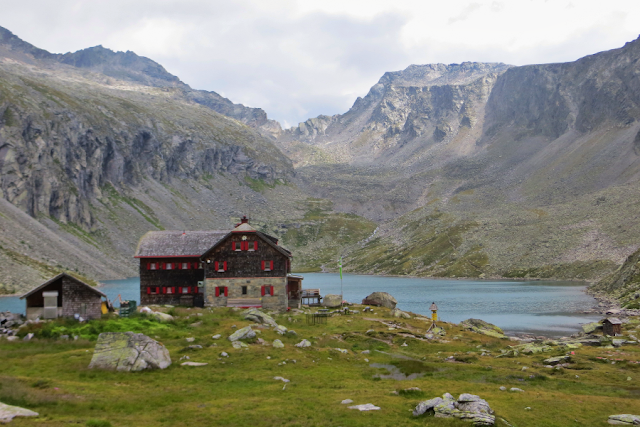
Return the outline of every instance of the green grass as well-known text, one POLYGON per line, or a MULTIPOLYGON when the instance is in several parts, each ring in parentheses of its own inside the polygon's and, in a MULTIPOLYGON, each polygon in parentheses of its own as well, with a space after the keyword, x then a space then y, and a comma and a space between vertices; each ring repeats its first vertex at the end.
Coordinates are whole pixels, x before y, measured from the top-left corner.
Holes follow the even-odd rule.
POLYGON ((391 331, 379 320, 390 320, 387 309, 376 309, 376 314, 331 317, 326 325, 307 326, 303 316, 290 313, 276 316, 277 322, 297 331, 298 336, 280 336, 266 328, 259 335, 267 344, 251 343, 248 350, 234 350, 226 339, 235 329, 251 324, 241 318, 240 312, 227 309, 210 310, 174 308, 175 322, 163 324, 142 316, 125 319, 109 317, 85 324, 63 321, 49 322, 37 332, 40 337, 28 342, 0 342, 3 362, 0 366, 0 401, 34 410, 42 415, 37 419, 15 419, 11 425, 164 426, 217 425, 244 426, 470 426, 465 422, 424 417, 414 418, 410 412, 418 402, 448 392, 457 395, 464 392, 476 394, 487 400, 498 416, 517 426, 542 426, 605 425, 609 413, 637 413, 640 386, 625 378, 640 376, 640 365, 619 361, 614 365, 597 357, 635 361, 640 359, 640 350, 636 345, 617 350, 590 346, 575 350, 576 369, 553 370, 542 367, 542 361, 549 354, 497 359, 479 355, 477 345, 497 353, 511 343, 464 331, 455 325, 442 323, 448 335, 441 341, 422 341, 397 334, 424 333, 427 325, 418 319, 406 320, 398 330, 391 331), (140 331, 162 342, 171 353, 173 364, 165 370, 134 373, 88 370, 97 332, 109 330, 140 331), (425 373, 423 377, 412 380, 373 379, 382 370, 370 367, 370 363, 394 365, 406 374, 425 373), (193 368, 180 366, 181 350, 188 345, 186 337, 193 337, 204 349, 187 353, 192 361, 207 362, 208 366, 193 368), (75 342, 43 338, 45 331, 61 331, 69 332, 90 331, 75 342), (339 403, 344 399, 353 399, 355 404, 372 403, 383 409, 371 413, 354 411, 339 403), (312 341, 313 346, 302 350, 293 346, 304 337, 312 341), (525 393, 501 392, 500 385, 523 388, 525 393), (278 337, 285 343, 285 349, 275 349, 269 344, 278 337), (465 362, 446 362, 445 358, 452 355, 465 362), (348 348, 349 354, 340 354, 333 348, 348 348), (409 387, 419 387, 421 392, 404 392, 409 387), (195 321, 203 321, 202 327, 188 326, 195 321), (281 376, 291 381, 285 385, 275 376, 281 376), (210 339, 217 332, 224 336, 219 340, 210 339), (222 351, 229 353, 229 358, 219 358, 222 351), (362 349, 370 349, 369 355, 361 354, 362 349))

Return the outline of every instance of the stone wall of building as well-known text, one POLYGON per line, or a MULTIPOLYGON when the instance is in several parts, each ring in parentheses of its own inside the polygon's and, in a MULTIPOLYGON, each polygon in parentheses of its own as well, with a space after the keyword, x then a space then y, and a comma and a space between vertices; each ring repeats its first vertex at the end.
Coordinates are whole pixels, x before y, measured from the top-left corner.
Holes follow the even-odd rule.
POLYGON ((232 278, 206 279, 205 284, 205 306, 216 307, 223 307, 227 306, 227 298, 260 298, 262 303, 262 307, 266 309, 282 311, 287 309, 288 305, 286 290, 286 277, 260 277, 258 278, 232 278), (274 295, 266 295, 262 296, 262 286, 273 286, 274 290, 274 295), (227 287, 227 297, 225 297, 223 291, 216 298, 216 287, 222 288, 227 287), (242 289, 245 285, 247 289, 247 293, 243 294, 242 289))
POLYGON ((87 319, 97 319, 101 318, 101 296, 84 285, 78 283, 66 277, 62 277, 62 316, 67 317, 73 317, 76 313, 87 319))

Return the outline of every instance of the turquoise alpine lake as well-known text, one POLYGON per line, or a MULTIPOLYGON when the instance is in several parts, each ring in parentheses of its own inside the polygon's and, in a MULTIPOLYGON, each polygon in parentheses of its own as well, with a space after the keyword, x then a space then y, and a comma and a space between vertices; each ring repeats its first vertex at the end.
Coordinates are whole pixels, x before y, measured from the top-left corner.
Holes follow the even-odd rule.
MULTIPOLYGON (((493 281, 391 277, 344 274, 342 284, 344 300, 357 303, 374 291, 388 292, 396 298, 399 309, 430 316, 429 308, 432 302, 437 303, 439 320, 457 323, 468 318, 479 318, 501 327, 508 333, 531 333, 552 336, 568 335, 580 331, 581 324, 599 320, 601 316, 583 313, 597 305, 597 301, 584 292, 584 283, 549 281, 493 281)), ((120 280, 103 281, 100 288, 112 301, 119 293, 123 299, 139 301, 139 277, 120 280)), ((341 281, 338 273, 305 273, 302 288, 319 288, 322 294, 341 294, 341 281)), ((2 297, 0 301, 0 311, 25 312, 25 301, 15 297, 2 297)))

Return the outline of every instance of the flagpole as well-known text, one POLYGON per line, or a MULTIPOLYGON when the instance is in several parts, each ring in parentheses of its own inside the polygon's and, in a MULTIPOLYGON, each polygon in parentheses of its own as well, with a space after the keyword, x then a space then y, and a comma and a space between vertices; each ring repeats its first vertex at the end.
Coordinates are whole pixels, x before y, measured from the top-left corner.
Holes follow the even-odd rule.
POLYGON ((344 298, 343 293, 343 288, 342 269, 342 257, 340 257, 339 262, 339 268, 341 283, 341 309, 343 309, 343 302, 344 298))

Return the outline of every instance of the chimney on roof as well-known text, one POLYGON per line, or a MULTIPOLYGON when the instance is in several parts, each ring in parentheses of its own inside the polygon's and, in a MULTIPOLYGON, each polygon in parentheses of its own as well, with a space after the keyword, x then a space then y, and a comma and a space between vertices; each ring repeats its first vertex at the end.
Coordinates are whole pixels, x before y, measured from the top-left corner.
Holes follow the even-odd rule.
POLYGON ((248 219, 245 214, 241 219, 241 224, 248 223, 248 219))

